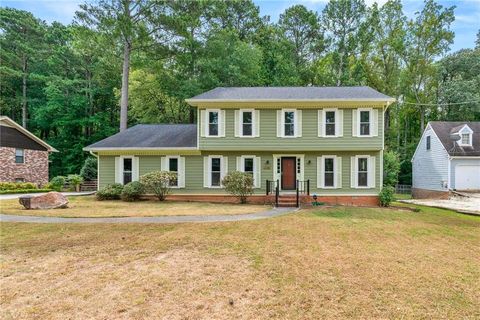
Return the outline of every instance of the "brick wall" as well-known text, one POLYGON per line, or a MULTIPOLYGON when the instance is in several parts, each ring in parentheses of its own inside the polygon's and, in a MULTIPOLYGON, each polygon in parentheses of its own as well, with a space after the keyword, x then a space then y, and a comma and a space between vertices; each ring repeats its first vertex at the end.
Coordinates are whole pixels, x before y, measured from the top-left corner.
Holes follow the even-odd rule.
POLYGON ((0 182, 13 182, 18 178, 23 178, 27 182, 33 182, 40 186, 42 186, 48 183, 48 152, 44 151, 27 149, 24 150, 24 163, 15 163, 15 148, 5 147, 0 147, 0 182))
POLYGON ((416 188, 412 188, 412 197, 415 199, 448 199, 450 195, 451 194, 447 191, 441 191, 431 190, 416 188))

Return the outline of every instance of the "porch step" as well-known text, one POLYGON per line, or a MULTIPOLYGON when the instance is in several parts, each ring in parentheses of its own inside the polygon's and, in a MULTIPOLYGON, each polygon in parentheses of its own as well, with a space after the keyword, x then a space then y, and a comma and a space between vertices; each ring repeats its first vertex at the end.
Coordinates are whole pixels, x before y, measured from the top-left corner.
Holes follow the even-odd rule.
POLYGON ((278 206, 281 207, 296 207, 296 196, 292 196, 288 195, 289 196, 279 196, 278 201, 278 206))

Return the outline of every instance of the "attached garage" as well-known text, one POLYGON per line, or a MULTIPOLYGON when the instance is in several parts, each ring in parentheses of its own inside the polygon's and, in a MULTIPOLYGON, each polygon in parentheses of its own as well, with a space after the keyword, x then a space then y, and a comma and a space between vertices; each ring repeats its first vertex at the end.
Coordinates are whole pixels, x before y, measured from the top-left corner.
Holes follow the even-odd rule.
POLYGON ((455 189, 460 190, 480 190, 480 165, 469 165, 457 164, 455 167, 455 189))

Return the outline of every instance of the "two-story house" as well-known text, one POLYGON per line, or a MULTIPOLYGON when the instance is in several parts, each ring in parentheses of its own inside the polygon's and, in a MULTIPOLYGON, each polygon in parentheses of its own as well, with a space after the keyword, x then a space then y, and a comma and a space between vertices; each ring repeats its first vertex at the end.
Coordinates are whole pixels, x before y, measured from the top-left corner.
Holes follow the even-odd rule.
POLYGON ((278 185, 281 194, 293 193, 301 185, 304 189, 307 181, 311 194, 317 194, 321 201, 345 204, 376 204, 382 184, 382 161, 384 146, 383 118, 385 110, 394 99, 367 87, 234 87, 230 88, 217 88, 186 100, 192 106, 197 108, 197 124, 159 125, 138 125, 84 148, 98 156, 99 188, 114 182, 127 183, 152 170, 167 170, 177 172, 178 176, 172 198, 191 200, 229 200, 222 186, 221 180, 229 171, 236 170, 250 173, 254 176, 255 195, 249 200, 263 202, 267 193, 278 185))

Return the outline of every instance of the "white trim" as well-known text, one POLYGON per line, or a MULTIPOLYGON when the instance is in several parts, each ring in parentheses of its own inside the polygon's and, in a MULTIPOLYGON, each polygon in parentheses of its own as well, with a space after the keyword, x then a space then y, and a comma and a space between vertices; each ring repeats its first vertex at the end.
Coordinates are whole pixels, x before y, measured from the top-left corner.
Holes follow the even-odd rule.
POLYGON ((100 151, 114 151, 119 150, 117 151, 132 150, 146 150, 146 151, 150 150, 154 151, 159 150, 199 150, 199 148, 197 147, 111 147, 91 148, 86 147, 82 149, 85 151, 93 151, 91 152, 100 151))
POLYGON ((239 109, 239 111, 238 116, 239 114, 238 123, 238 137, 245 138, 253 138, 257 137, 256 128, 256 120, 257 122, 256 115, 256 110, 254 109, 239 109), (251 124, 252 126, 251 133, 253 133, 249 136, 245 136, 243 133, 243 113, 245 112, 251 112, 252 116, 252 122, 251 124))
POLYGON ((448 173, 447 180, 447 189, 450 190, 451 188, 451 159, 449 156, 447 159, 447 175, 448 173))
POLYGON ((321 110, 322 113, 322 117, 321 121, 322 121, 321 127, 322 131, 321 133, 321 137, 328 138, 337 138, 343 136, 343 126, 340 121, 343 121, 343 110, 339 110, 338 108, 325 108, 321 110), (334 121, 335 127, 335 131, 334 135, 327 135, 326 132, 326 112, 334 112, 335 122, 334 121))
POLYGON ((280 114, 280 137, 283 138, 298 138, 302 136, 302 114, 301 110, 293 108, 294 109, 288 108, 290 109, 281 109, 280 114), (285 133, 285 113, 288 112, 293 112, 294 114, 294 123, 293 121, 294 129, 294 134, 291 136, 286 136, 285 133))
POLYGON ((457 133, 460 137, 460 138, 457 142, 457 143, 459 146, 463 146, 472 147, 473 143, 473 131, 466 123, 462 128, 455 133, 456 135, 457 133), (463 137, 462 136, 463 134, 467 134, 469 137, 469 143, 465 144, 462 141, 463 137))
POLYGON ((253 159, 253 170, 254 188, 260 188, 261 186, 261 158, 257 156, 253 155, 240 155, 242 156, 236 158, 237 160, 236 169, 241 172, 245 172, 245 166, 244 168, 245 160, 246 159, 253 159))
MULTIPOLYGON (((277 180, 279 181, 279 185, 280 191, 282 191, 281 186, 282 185, 281 172, 277 173, 277 159, 280 159, 280 166, 281 166, 281 158, 284 157, 295 157, 295 164, 296 180, 304 181, 305 165, 305 154, 272 154, 273 162, 272 166, 273 170, 273 177, 275 181, 277 180), (299 158, 300 160, 301 165, 300 170, 300 175, 297 171, 297 162, 299 158)), ((280 171, 281 171, 281 167, 280 167, 280 171)), ((292 190, 287 190, 290 191, 292 190)))
POLYGON ((207 172, 206 172, 208 179, 207 178, 208 183, 207 188, 214 189, 221 189, 225 187, 222 185, 222 181, 228 171, 228 158, 227 156, 219 155, 209 155, 203 158, 208 158, 207 163, 208 163, 207 168, 207 172), (212 158, 220 158, 220 185, 218 186, 212 186, 211 183, 211 176, 212 158))
POLYGON ((394 98, 348 98, 326 99, 196 99, 190 98, 192 99, 185 99, 185 102, 192 105, 203 103, 216 102, 281 102, 285 103, 286 102, 290 103, 297 102, 377 102, 392 103, 397 100, 394 98))
POLYGON ((420 143, 423 139, 428 129, 430 129, 433 134, 436 138, 437 140, 440 144, 442 148, 445 152, 448 157, 449 155, 449 154, 442 142, 441 142, 432 126, 429 124, 431 123, 427 123, 427 125, 424 130, 421 137, 420 138, 419 143, 417 143, 417 146, 415 151, 411 159, 411 162, 413 162, 418 150, 420 147, 421 143, 420 143))
POLYGON ((138 181, 139 179, 139 157, 137 157, 133 155, 121 155, 117 157, 115 157, 115 182, 124 185, 124 159, 131 159, 132 161, 132 177, 131 181, 138 181))
POLYGON ((16 129, 22 133, 26 135, 31 139, 35 141, 43 146, 50 152, 58 152, 58 150, 57 150, 45 142, 17 123, 8 117, 6 116, 0 116, 0 126, 3 121, 7 126, 11 127, 10 126, 16 129))
POLYGON ((376 182, 375 184, 376 179, 375 166, 376 166, 375 161, 376 156, 366 155, 356 155, 350 159, 354 159, 354 164, 351 164, 353 170, 353 168, 354 168, 353 172, 352 172, 355 177, 354 183, 353 184, 351 180, 351 184, 352 188, 359 189, 371 189, 375 188, 376 182), (358 183, 358 159, 360 158, 367 158, 367 186, 359 186, 358 183))
POLYGON ((450 156, 450 159, 480 159, 480 156, 450 156))
MULTIPOLYGON (((374 108, 358 108, 357 110, 356 108, 357 114, 357 124, 356 122, 357 130, 357 137, 363 138, 368 137, 373 137, 374 135, 373 131, 374 131, 373 123, 374 121, 373 113, 374 108), (360 130, 361 126, 361 112, 368 111, 369 113, 369 135, 362 135, 360 130)), ((378 123, 377 126, 378 128, 378 123)))
POLYGON ((204 121, 205 129, 204 133, 205 137, 210 138, 220 138, 225 136, 225 117, 224 110, 220 109, 205 109, 205 117, 204 121), (209 114, 212 112, 216 112, 218 116, 217 127, 217 135, 210 135, 209 132, 209 114))
POLYGON ((323 155, 319 157, 317 157, 317 188, 322 189, 335 189, 339 188, 338 185, 339 173, 341 176, 341 172, 338 172, 338 159, 340 158, 335 155, 323 155), (325 160, 328 159, 333 159, 333 186, 325 186, 325 160))
POLYGON ((177 186, 170 186, 170 188, 175 189, 185 188, 184 187, 184 182, 182 187, 181 180, 185 181, 185 169, 184 167, 182 172, 181 163, 186 158, 179 155, 168 155, 164 157, 161 157, 165 159, 165 168, 161 170, 172 172, 171 171, 170 168, 170 164, 169 160, 172 159, 177 159, 177 186))

